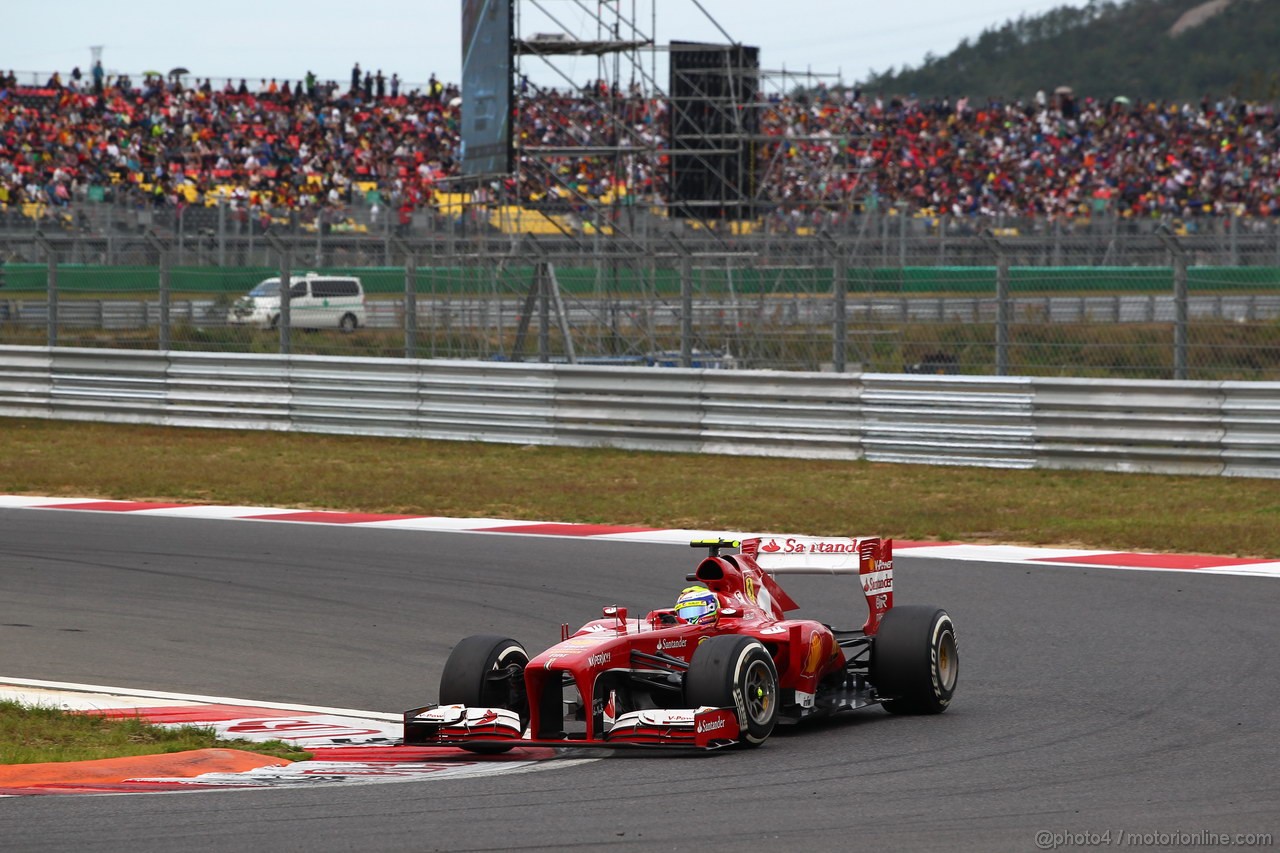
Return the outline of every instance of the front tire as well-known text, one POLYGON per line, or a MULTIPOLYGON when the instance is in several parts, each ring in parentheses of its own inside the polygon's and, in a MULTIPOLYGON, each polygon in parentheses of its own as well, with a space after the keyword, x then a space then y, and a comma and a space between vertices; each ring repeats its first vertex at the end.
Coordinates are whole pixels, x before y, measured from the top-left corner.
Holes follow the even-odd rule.
MULTIPOLYGON (((523 728, 529 723, 529 707, 524 681, 524 670, 530 658, 520 642, 498 635, 472 635, 458 642, 449 655, 440 680, 439 700, 441 705, 462 704, 471 707, 500 708, 518 713, 523 728)), ((507 752, 512 746, 497 746, 463 746, 467 750, 484 753, 507 752)))
POLYGON ((891 608, 880 623, 873 649, 870 677, 885 710, 895 714, 936 714, 945 711, 950 704, 958 679, 958 656, 954 624, 945 610, 928 605, 906 605, 891 608))
POLYGON ((704 706, 736 709, 739 721, 741 744, 757 747, 766 740, 776 725, 778 709, 778 676, 772 659, 762 644, 751 637, 724 635, 708 638, 699 644, 690 661, 684 684, 686 703, 693 708, 704 706))

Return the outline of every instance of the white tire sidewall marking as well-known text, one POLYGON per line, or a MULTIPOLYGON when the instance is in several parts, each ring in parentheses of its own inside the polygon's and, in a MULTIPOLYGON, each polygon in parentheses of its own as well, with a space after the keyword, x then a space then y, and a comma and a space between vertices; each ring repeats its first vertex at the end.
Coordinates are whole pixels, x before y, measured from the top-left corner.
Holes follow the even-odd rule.
POLYGON ((957 645, 954 627, 949 615, 944 614, 941 618, 935 619, 929 650, 931 683, 935 697, 944 707, 949 704, 950 698, 942 683, 942 674, 939 666, 938 653, 942 639, 947 633, 951 635, 953 645, 957 645))

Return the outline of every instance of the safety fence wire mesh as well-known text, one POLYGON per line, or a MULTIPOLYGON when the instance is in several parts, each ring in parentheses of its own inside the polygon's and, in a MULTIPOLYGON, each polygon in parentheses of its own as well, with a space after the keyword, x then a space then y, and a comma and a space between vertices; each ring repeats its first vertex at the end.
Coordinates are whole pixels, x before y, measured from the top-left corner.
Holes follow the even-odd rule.
POLYGON ((1027 223, 977 230, 960 221, 885 214, 802 235, 698 228, 637 236, 609 229, 510 234, 468 226, 414 241, 389 233, 235 233, 220 235, 34 233, 0 237, 0 343, 6 344, 552 362, 818 371, 843 370, 945 374, 1271 380, 1280 378, 1280 230, 1272 223, 1236 222, 1080 231, 1057 224, 1027 223), (311 284, 285 332, 254 292, 287 274, 292 282, 345 279, 360 283, 360 310, 326 299, 345 285, 311 284))

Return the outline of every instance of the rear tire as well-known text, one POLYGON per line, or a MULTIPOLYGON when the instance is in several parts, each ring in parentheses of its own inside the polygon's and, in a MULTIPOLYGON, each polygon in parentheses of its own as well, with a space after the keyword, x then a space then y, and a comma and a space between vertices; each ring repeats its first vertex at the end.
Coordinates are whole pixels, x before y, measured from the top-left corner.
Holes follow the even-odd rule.
POLYGON ((725 635, 709 638, 700 643, 694 652, 684 682, 685 699, 690 708, 705 706, 736 709, 740 725, 740 743, 749 746, 758 746, 766 740, 776 725, 779 699, 778 678, 773 660, 760 642, 749 637, 725 635))
POLYGON ((958 679, 958 656, 954 624, 945 610, 929 605, 905 605, 891 608, 882 619, 874 643, 870 672, 870 677, 885 710, 895 714, 936 714, 945 711, 951 701, 958 679))
POLYGON ((355 331, 358 325, 357 319, 354 314, 348 313, 342 316, 339 325, 339 330, 343 333, 349 334, 355 331))
MULTIPOLYGON (((518 713, 523 728, 528 726, 529 708, 524 682, 524 669, 530 658, 520 642, 498 635, 472 635, 458 642, 450 653, 441 676, 439 696, 441 705, 462 704, 471 707, 501 708, 518 713)), ((470 751, 481 753, 498 753, 510 750, 513 746, 463 746, 470 751)))

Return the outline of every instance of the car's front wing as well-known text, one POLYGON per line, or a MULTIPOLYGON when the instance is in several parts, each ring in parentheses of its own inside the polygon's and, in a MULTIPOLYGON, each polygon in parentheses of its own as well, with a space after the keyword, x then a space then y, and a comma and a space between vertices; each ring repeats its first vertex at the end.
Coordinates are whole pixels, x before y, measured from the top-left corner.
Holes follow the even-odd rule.
POLYGON ((584 735, 567 734, 559 739, 531 739, 516 713, 500 708, 474 708, 461 705, 429 706, 407 710, 404 716, 404 745, 421 745, 497 748, 518 746, 587 747, 601 748, 658 747, 713 749, 734 744, 739 740, 740 729, 736 710, 706 707, 694 709, 658 709, 629 712, 620 715, 600 738, 587 739, 584 735))

